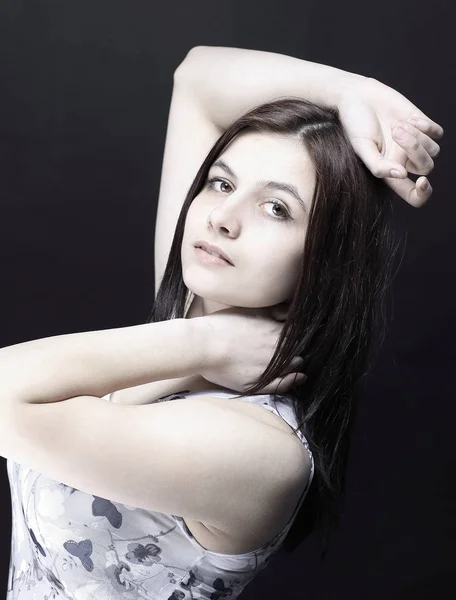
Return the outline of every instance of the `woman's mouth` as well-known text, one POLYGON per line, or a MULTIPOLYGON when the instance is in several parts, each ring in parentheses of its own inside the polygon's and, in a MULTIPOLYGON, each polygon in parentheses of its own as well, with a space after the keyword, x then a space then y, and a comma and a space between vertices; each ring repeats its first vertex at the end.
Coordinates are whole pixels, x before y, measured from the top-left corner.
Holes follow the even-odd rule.
POLYGON ((195 247, 195 253, 199 260, 204 263, 209 265, 218 266, 234 266, 222 258, 211 254, 202 248, 195 247))

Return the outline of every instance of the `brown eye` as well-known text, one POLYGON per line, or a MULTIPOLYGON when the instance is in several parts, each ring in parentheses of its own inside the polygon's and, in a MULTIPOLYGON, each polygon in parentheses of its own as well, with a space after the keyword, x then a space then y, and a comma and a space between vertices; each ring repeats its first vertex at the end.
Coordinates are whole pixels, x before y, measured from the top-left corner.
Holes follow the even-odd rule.
MULTIPOLYGON (((265 204, 272 204, 274 209, 279 208, 282 214, 278 216, 271 215, 270 213, 267 213, 268 217, 277 221, 282 221, 284 222, 293 220, 285 205, 280 202, 275 200, 271 201, 265 202, 265 204)), ((227 182, 219 178, 212 178, 206 180, 206 185, 210 188, 225 194, 226 189, 217 189, 214 184, 219 184, 227 186, 229 188, 233 187, 227 182)))
POLYGON ((287 220, 292 220, 290 215, 284 205, 276 201, 269 201, 264 204, 273 204, 272 208, 274 209, 279 208, 281 212, 281 215, 277 216, 272 216, 271 218, 278 220, 289 221, 287 220))
MULTIPOLYGON (((215 189, 214 184, 217 183, 221 183, 221 184, 226 186, 231 187, 227 182, 221 179, 217 178, 211 178, 213 179, 208 179, 207 182, 208 186, 212 188, 213 189, 215 189)), ((216 188, 216 191, 227 191, 226 189, 224 190, 217 190, 216 188)))

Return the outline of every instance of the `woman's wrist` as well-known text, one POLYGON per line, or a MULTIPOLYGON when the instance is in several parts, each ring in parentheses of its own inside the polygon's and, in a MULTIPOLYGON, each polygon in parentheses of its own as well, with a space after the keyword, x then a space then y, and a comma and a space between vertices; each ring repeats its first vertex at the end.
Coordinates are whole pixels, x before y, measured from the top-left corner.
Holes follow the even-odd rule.
POLYGON ((233 48, 205 46, 193 47, 175 72, 174 82, 188 93, 213 123, 222 129, 226 129, 231 122, 255 106, 283 97, 291 96, 303 98, 323 107, 337 107, 342 98, 361 82, 370 78, 333 67, 271 52, 233 48))
POLYGON ((200 375, 201 371, 204 367, 211 367, 216 365, 222 354, 220 340, 216 340, 211 333, 211 327, 209 319, 202 317, 194 317, 190 319, 184 319, 186 324, 189 339, 194 350, 194 362, 193 375, 200 375))

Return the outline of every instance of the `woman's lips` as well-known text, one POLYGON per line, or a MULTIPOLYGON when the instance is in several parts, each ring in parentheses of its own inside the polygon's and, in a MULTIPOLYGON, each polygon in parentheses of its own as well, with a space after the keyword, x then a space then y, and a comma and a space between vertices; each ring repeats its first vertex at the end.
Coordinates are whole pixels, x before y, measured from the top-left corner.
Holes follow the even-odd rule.
POLYGON ((199 260, 204 263, 209 265, 230 266, 234 266, 230 264, 230 263, 223 259, 212 255, 201 248, 195 248, 195 252, 199 260))

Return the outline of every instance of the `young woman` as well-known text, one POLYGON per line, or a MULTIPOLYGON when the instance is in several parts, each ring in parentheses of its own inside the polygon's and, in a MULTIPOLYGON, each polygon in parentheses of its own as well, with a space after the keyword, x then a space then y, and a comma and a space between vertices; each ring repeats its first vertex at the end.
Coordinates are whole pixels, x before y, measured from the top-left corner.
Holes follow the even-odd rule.
POLYGON ((425 176, 431 172, 444 130, 400 94, 377 81, 321 65, 271 53, 236 49, 199 47, 192 50, 175 73, 156 227, 156 299, 148 323, 138 326, 60 336, 23 343, 0 350, 1 421, 0 452, 7 460, 12 495, 13 529, 8 597, 18 599, 62 593, 74 598, 206 598, 218 592, 236 598, 288 538, 295 547, 315 522, 334 515, 334 503, 339 498, 356 385, 368 366, 382 326, 383 305, 395 250, 387 185, 411 204, 419 207, 432 193, 425 176), (399 119, 405 131, 404 140, 392 136, 399 119), (415 183, 407 178, 407 172, 421 175, 415 183))

